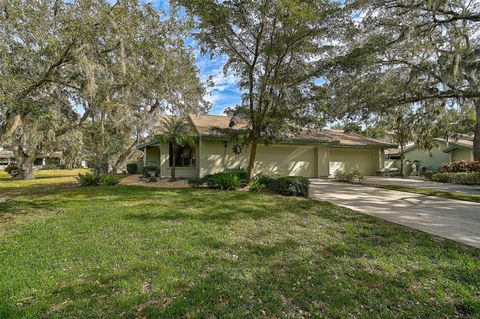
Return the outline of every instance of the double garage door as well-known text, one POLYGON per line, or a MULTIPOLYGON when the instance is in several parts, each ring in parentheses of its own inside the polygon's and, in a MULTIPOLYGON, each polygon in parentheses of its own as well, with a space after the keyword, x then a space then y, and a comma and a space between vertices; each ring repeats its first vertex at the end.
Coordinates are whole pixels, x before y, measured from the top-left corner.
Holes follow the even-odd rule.
POLYGON ((331 148, 329 152, 329 172, 330 176, 333 176, 337 170, 349 172, 354 170, 358 170, 365 175, 374 175, 375 171, 374 165, 375 161, 375 157, 376 151, 372 149, 337 149, 331 148))

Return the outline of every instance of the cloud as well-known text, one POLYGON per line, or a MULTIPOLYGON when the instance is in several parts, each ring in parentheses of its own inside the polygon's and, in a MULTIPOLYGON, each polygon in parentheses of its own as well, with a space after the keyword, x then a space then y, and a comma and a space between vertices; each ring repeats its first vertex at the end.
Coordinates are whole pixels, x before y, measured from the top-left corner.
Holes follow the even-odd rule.
POLYGON ((210 56, 197 54, 196 57, 196 63, 200 70, 200 79, 203 81, 212 80, 214 86, 208 89, 205 99, 213 104, 210 113, 215 114, 222 114, 225 109, 239 104, 241 100, 241 93, 237 86, 239 79, 238 77, 231 73, 225 75, 223 71, 224 66, 227 61, 227 56, 219 56, 210 58, 210 56))

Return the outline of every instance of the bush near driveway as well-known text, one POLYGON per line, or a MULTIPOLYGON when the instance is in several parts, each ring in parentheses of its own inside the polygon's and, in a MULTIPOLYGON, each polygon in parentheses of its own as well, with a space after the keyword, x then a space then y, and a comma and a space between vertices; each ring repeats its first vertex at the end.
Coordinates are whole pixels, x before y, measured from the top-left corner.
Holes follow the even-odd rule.
POLYGON ((476 173, 472 172, 468 173, 459 173, 443 172, 439 172, 441 173, 436 173, 431 176, 432 180, 437 182, 448 183, 460 184, 467 185, 480 185, 480 173, 476 173))
POLYGON ((360 171, 356 170, 355 170, 351 172, 347 172, 339 170, 338 169, 335 173, 334 178, 337 181, 342 182, 353 183, 357 184, 362 182, 364 177, 362 173, 360 171))
POLYGON ((289 196, 295 196, 308 197, 309 193, 309 188, 310 182, 308 178, 300 176, 293 176, 271 175, 262 175, 258 177, 258 182, 265 185, 266 188, 282 195, 289 196))

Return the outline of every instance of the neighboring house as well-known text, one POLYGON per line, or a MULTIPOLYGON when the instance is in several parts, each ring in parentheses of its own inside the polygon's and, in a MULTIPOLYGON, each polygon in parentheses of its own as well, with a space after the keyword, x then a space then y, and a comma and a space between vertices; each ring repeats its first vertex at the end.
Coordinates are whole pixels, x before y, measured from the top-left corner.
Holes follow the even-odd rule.
MULTIPOLYGON (((262 144, 258 146, 255 164, 255 174, 260 172, 311 177, 322 177, 331 176, 338 170, 350 171, 357 169, 366 175, 374 175, 379 170, 384 168, 384 149, 395 147, 394 145, 355 134, 347 134, 340 130, 325 130, 317 132, 305 130, 297 136, 285 140, 278 144, 266 146, 262 144)), ((176 162, 176 174, 180 177, 202 177, 208 174, 223 171, 227 169, 244 168, 248 166, 249 147, 245 147, 240 154, 234 154, 233 150, 234 142, 229 142, 227 138, 213 131, 212 128, 229 128, 230 118, 225 116, 203 115, 188 115, 196 133, 195 149, 182 148, 176 162)), ((144 152, 143 165, 160 167, 160 176, 165 177, 170 176, 171 158, 171 148, 169 144, 160 142, 161 129, 157 128, 153 139, 136 147, 144 152)), ((241 128, 242 124, 233 126, 233 128, 241 128)))
POLYGON ((459 161, 457 160, 473 161, 473 141, 468 139, 460 139, 449 142, 449 146, 442 151, 450 156, 450 161, 459 161))
MULTIPOLYGON (((37 168, 41 168, 46 165, 50 165, 55 164, 55 165, 64 164, 63 157, 63 153, 60 151, 56 151, 37 157, 34 162, 34 166, 37 168)), ((17 162, 12 151, 6 149, 0 148, 0 169, 4 169, 8 164, 17 162)))
MULTIPOLYGON (((440 169, 444 163, 460 160, 473 161, 473 142, 465 137, 461 139, 455 140, 447 140, 440 138, 433 138, 434 146, 431 150, 426 150, 417 144, 415 143, 411 143, 406 146, 404 150, 404 161, 420 161, 420 168, 424 167, 428 169, 440 169)), ((399 148, 395 149, 386 150, 387 160, 396 161, 392 166, 399 167, 400 155, 401 156, 399 148)))

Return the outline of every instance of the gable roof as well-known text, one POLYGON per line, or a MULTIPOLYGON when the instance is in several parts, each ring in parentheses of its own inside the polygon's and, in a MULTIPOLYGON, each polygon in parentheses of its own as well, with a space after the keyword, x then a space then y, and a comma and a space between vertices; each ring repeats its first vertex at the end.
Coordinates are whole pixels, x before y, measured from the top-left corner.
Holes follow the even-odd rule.
POLYGON ((464 139, 460 139, 455 141, 449 142, 449 146, 445 149, 444 148, 443 152, 448 153, 452 151, 457 149, 461 149, 472 150, 473 148, 473 141, 464 139))
MULTIPOLYGON (((285 143, 327 143, 340 146, 344 146, 363 147, 361 146, 393 148, 398 146, 371 138, 365 137, 361 135, 352 133, 346 133, 342 130, 326 129, 319 131, 304 129, 298 134, 282 142, 285 143)), ((231 122, 231 118, 227 116, 198 114, 190 114, 188 117, 193 125, 198 136, 209 138, 222 138, 223 135, 215 131, 214 128, 225 129, 231 128, 241 129, 247 128, 247 122, 242 120, 235 123, 230 128, 231 122)), ((154 131, 156 135, 162 135, 161 122, 163 119, 173 117, 168 115, 161 117, 154 131)), ((144 147, 159 141, 153 140, 136 147, 138 148, 144 147)))

